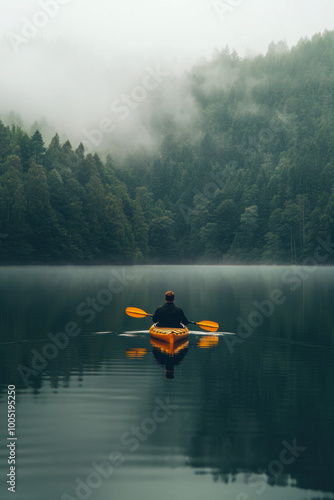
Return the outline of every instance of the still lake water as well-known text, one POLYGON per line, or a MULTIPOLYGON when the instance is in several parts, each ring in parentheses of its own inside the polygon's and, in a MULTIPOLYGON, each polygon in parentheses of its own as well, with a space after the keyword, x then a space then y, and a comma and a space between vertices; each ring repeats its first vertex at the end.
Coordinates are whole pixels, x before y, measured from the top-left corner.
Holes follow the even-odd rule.
POLYGON ((334 499, 334 332, 334 268, 312 268, 239 266, 135 266, 126 268, 100 267, 48 267, 0 268, 0 429, 1 499, 32 500, 106 499, 171 500, 245 500, 262 498, 272 500, 334 499), (172 357, 151 342, 147 333, 152 318, 136 319, 124 315, 126 306, 140 307, 151 313, 163 302, 163 293, 171 288, 176 294, 176 303, 182 307, 190 320, 210 320, 220 322, 219 332, 238 332, 236 336, 225 334, 211 340, 202 335, 204 331, 194 326, 188 342, 172 357), (7 491, 7 386, 16 385, 16 495, 7 491))

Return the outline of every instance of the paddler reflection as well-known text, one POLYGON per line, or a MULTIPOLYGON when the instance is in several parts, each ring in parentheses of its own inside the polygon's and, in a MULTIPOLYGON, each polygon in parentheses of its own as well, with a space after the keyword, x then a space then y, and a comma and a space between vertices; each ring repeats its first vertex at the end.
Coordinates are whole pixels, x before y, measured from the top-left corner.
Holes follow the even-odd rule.
POLYGON ((174 366, 180 364, 183 359, 188 351, 189 340, 187 339, 182 340, 174 344, 170 344, 151 337, 150 341, 153 347, 153 354, 155 358, 158 363, 165 367, 165 378, 170 379, 174 379, 174 366))

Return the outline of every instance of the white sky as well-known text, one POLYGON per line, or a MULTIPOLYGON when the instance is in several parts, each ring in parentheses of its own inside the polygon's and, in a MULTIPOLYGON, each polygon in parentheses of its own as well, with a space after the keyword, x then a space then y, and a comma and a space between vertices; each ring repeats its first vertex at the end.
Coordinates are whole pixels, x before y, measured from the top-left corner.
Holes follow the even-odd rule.
POLYGON ((48 38, 61 36, 66 39, 74 40, 80 44, 86 42, 97 48, 114 51, 141 52, 164 51, 169 54, 192 54, 193 56, 210 55, 216 45, 219 49, 227 44, 237 49, 241 56, 246 50, 265 52, 270 42, 285 39, 289 45, 296 43, 300 37, 328 29, 334 29, 334 0, 158 0, 58 0, 21 0, 0 0, 0 35, 13 31, 18 33, 23 24, 21 19, 25 17, 31 20, 36 12, 41 11, 41 4, 59 4, 59 10, 56 16, 40 31, 39 35, 48 38))
POLYGON ((235 48, 241 56, 265 53, 271 41, 286 40, 290 47, 303 37, 334 28, 334 0, 93 0, 0 0, 0 61, 2 72, 0 83, 0 114, 13 110, 29 120, 39 119, 43 116, 58 127, 63 123, 78 127, 80 123, 92 122, 102 116, 104 107, 109 105, 124 89, 141 81, 147 64, 173 67, 175 71, 191 65, 202 57, 210 58, 215 47, 222 49, 228 44, 230 48, 235 48), (13 35, 25 36, 26 43, 20 43, 17 52, 13 50, 13 35), (26 22, 36 24, 41 23, 40 27, 34 28, 35 36, 28 40, 29 29, 26 22), (51 8, 52 15, 43 13, 42 4, 46 10, 51 8), (52 47, 46 45, 45 41, 54 41, 52 47))

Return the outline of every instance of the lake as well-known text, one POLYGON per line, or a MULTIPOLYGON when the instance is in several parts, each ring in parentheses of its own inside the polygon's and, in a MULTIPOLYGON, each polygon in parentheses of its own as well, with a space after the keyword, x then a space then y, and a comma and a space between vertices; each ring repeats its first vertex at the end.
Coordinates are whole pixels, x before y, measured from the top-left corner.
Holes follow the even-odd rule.
POLYGON ((1 499, 13 498, 5 478, 9 471, 10 442, 15 456, 15 500, 131 499, 146 500, 203 500, 245 500, 262 498, 268 500, 326 500, 334 498, 333 450, 334 436, 334 307, 334 268, 262 266, 174 266, 70 267, 22 267, 0 268, 0 308, 1 342, 0 361, 1 499), (190 338, 171 355, 160 346, 151 342, 147 332, 152 318, 136 319, 125 315, 126 306, 139 307, 151 314, 163 301, 164 292, 171 289, 176 293, 176 304, 182 307, 190 321, 212 320, 220 323, 218 336, 192 325, 190 338), (16 386, 15 440, 8 440, 7 423, 8 386, 16 386))

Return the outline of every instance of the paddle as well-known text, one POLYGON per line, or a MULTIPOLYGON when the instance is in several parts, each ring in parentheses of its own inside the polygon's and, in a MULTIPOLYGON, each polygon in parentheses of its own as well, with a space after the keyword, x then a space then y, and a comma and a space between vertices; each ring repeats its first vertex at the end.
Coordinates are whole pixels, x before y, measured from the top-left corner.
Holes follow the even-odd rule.
POLYGON ((195 322, 191 321, 188 323, 193 324, 195 324, 199 326, 203 329, 208 331, 215 332, 218 330, 219 326, 219 324, 215 322, 207 321, 195 322))
MULTIPOLYGON (((208 331, 216 332, 219 328, 219 324, 215 322, 208 321, 204 321, 196 322, 191 321, 188 323, 197 325, 201 328, 208 331)), ((147 313, 141 309, 132 307, 128 307, 126 310, 126 314, 132 317, 139 318, 141 318, 154 315, 147 313)))
POLYGON ((126 310, 126 314, 132 317, 139 318, 141 318, 154 315, 147 313, 141 309, 132 307, 128 307, 126 310))

